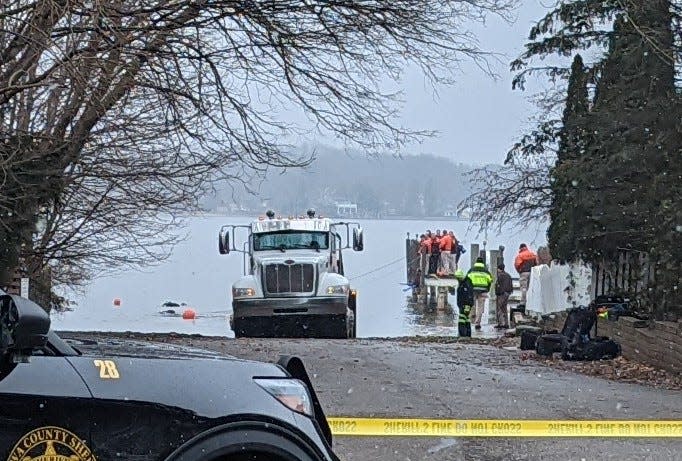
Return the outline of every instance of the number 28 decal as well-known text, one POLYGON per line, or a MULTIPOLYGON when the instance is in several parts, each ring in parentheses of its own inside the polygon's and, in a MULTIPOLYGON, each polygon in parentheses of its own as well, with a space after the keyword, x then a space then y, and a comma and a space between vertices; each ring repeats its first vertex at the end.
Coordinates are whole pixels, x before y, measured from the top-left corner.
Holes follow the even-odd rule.
POLYGON ((115 362, 110 360, 94 360, 93 362, 95 366, 99 368, 99 377, 102 379, 119 379, 120 377, 119 371, 117 369, 115 362))

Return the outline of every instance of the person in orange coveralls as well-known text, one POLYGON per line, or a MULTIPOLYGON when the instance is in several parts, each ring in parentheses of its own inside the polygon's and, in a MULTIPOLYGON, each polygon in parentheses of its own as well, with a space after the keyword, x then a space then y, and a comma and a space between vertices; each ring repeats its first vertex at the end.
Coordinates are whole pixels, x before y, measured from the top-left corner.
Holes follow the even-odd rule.
POLYGON ((538 264, 537 255, 529 249, 525 243, 522 243, 519 248, 519 251, 515 259, 514 265, 519 275, 519 281, 521 293, 520 305, 525 306, 527 293, 529 285, 530 275, 531 269, 538 264))
POLYGON ((440 259, 442 271, 443 275, 450 275, 454 270, 452 262, 454 258, 451 252, 452 250, 453 240, 451 235, 444 229, 440 241, 439 245, 440 251, 440 259))

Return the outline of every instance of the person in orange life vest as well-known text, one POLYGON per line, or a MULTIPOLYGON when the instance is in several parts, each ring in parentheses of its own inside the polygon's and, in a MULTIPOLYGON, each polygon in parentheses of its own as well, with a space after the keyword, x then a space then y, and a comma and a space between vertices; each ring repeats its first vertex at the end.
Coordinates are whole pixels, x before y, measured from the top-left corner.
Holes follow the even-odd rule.
POLYGON ((440 259, 442 270, 445 275, 451 274, 454 270, 451 263, 452 259, 452 238, 450 234, 444 229, 440 242, 439 246, 440 252, 440 259))
POLYGON ((448 234, 452 240, 451 249, 450 255, 451 253, 450 261, 451 269, 453 273, 457 270, 458 266, 459 255, 458 250, 459 243, 453 231, 449 231, 448 234))
POLYGON ((515 259, 514 264, 515 268, 519 274, 519 283, 521 292, 520 303, 518 304, 525 306, 529 284, 531 269, 538 264, 538 259, 536 254, 530 250, 526 244, 522 243, 519 247, 519 251, 515 259))

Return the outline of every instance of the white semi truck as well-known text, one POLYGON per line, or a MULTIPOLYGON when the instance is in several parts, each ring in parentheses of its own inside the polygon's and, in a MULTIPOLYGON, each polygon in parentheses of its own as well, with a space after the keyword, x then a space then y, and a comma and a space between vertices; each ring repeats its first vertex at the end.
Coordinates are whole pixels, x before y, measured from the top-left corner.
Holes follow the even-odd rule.
POLYGON ((315 217, 315 210, 308 210, 306 216, 282 218, 269 211, 262 217, 246 225, 227 225, 222 227, 219 234, 219 253, 226 254, 233 252, 244 252, 244 275, 232 285, 233 313, 229 322, 236 337, 301 337, 352 338, 356 336, 356 295, 344 273, 343 250, 351 248, 355 251, 363 251, 363 232, 358 222, 332 222, 329 218, 315 217), (236 241, 239 233, 244 238, 240 245, 236 241))

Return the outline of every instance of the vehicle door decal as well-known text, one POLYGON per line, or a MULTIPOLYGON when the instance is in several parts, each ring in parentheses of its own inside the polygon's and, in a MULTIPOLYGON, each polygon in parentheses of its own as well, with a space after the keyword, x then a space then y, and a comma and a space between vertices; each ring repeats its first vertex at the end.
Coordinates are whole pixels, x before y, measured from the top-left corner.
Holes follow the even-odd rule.
POLYGON ((97 360, 97 359, 93 361, 95 366, 99 368, 99 377, 102 379, 119 379, 120 375, 116 365, 114 361, 110 360, 97 360))
POLYGON ((25 460, 38 461, 96 461, 95 457, 82 439, 69 431, 62 428, 50 426, 35 429, 28 433, 19 440, 13 448, 9 455, 7 461, 21 461, 25 460))

